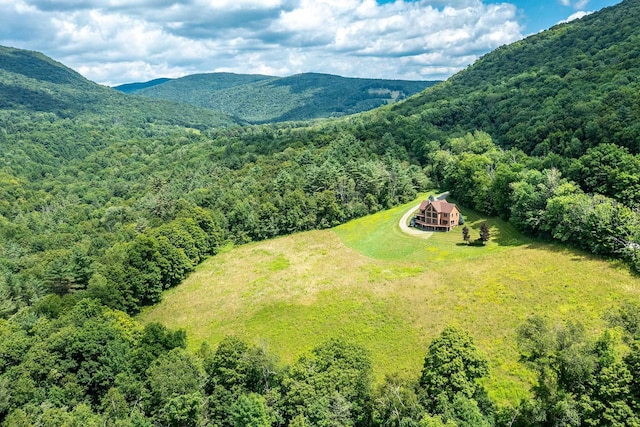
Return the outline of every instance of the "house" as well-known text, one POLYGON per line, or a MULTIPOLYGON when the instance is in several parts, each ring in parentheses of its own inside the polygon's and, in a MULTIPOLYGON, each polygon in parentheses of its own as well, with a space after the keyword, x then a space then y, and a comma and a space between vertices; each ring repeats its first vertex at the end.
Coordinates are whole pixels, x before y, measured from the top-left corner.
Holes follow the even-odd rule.
POLYGON ((420 204, 419 212, 412 221, 415 227, 431 231, 449 231, 460 223, 461 214, 459 210, 455 204, 449 203, 445 200, 425 200, 420 204))

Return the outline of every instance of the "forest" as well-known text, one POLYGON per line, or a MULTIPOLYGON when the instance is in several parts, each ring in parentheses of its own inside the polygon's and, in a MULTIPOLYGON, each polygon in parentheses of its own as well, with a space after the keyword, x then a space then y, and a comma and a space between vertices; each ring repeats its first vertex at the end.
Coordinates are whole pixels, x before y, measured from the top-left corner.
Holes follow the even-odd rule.
POLYGON ((610 329, 591 337, 580 324, 551 325, 539 316, 533 316, 516 331, 522 360, 535 377, 530 396, 516 407, 498 407, 485 393, 481 380, 489 375, 486 361, 466 331, 446 327, 425 351, 424 367, 419 377, 393 376, 375 384, 366 350, 339 340, 328 341, 286 366, 265 350, 230 336, 214 349, 205 344, 194 354, 186 350, 184 333, 156 324, 141 326, 133 317, 145 306, 159 302, 164 291, 179 284, 203 259, 235 245, 302 231, 329 227, 415 199, 418 192, 436 187, 447 189, 462 206, 507 219, 522 232, 537 239, 561 241, 640 273, 640 94, 638 90, 639 32, 632 17, 640 15, 640 1, 626 0, 617 6, 498 49, 448 81, 396 105, 334 120, 239 126, 230 118, 207 111, 171 103, 145 100, 97 86, 45 57, 3 47, 0 63, 0 419, 4 426, 114 425, 327 426, 535 426, 640 425, 640 305, 622 302, 608 317, 610 329))
POLYGON ((223 113, 245 122, 254 124, 313 119, 344 116, 370 110, 374 108, 404 99, 438 83, 437 81, 417 81, 350 78, 318 73, 306 73, 285 77, 244 74, 222 73, 208 73, 191 75, 165 81, 158 79, 148 83, 128 84, 114 87, 125 92, 152 98, 183 102, 223 113))

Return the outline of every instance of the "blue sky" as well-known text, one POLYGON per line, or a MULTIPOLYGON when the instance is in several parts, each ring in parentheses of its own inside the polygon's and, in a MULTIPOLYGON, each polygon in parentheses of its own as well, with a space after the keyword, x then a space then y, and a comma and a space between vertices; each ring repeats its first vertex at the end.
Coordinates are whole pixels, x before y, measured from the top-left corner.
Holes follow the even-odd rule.
POLYGON ((516 41, 568 19, 576 19, 620 1, 614 0, 519 0, 507 1, 483 0, 102 0, 0 0, 0 45, 40 51, 74 69, 90 79, 108 85, 209 72, 227 72, 284 76, 305 72, 320 72, 352 77, 424 80, 445 79, 473 62, 482 55, 502 45, 516 41))
MULTIPOLYGON (((566 19, 573 14, 579 11, 596 11, 606 7, 614 5, 620 2, 620 0, 592 0, 587 2, 573 1, 568 1, 562 2, 555 0, 519 0, 510 2, 516 5, 523 15, 521 21, 525 26, 527 34, 535 33, 548 28, 554 25, 558 22, 566 19)), ((499 3, 494 0, 489 3, 499 3)))
MULTIPOLYGON (((620 3, 621 0, 599 0, 581 1, 569 0, 565 1, 553 0, 517 0, 511 1, 489 0, 483 3, 490 4, 510 3, 514 5, 518 8, 520 22, 524 25, 526 34, 532 34, 548 28, 567 18, 578 11, 596 11, 606 7, 620 3)), ((396 0, 377 0, 378 4, 396 3, 396 0)), ((407 2, 417 2, 414 0, 404 0, 407 2)), ((444 1, 440 4, 454 3, 444 1)))

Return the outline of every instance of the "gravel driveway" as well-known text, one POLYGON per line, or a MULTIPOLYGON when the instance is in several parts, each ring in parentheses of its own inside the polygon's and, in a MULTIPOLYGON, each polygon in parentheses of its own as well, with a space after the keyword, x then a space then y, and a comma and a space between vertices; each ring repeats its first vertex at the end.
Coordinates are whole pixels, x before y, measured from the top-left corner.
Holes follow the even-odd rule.
MULTIPOLYGON (((402 232, 413 236, 422 238, 426 239, 430 237, 434 233, 429 231, 423 231, 416 228, 412 228, 408 226, 409 220, 413 215, 419 208, 421 203, 420 203, 408 210, 399 221, 399 226, 402 232)), ((442 200, 449 196, 449 191, 441 194, 436 197, 437 200, 442 200)))

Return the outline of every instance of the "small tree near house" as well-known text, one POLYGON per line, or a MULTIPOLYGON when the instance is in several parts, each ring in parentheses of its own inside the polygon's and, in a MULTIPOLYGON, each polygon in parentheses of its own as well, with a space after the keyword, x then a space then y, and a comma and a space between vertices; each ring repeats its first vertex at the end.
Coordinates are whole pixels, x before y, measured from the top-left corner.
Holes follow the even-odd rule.
POLYGON ((466 225, 462 230, 463 239, 467 245, 470 241, 470 236, 469 229, 466 225))
POLYGON ((480 240, 482 241, 483 245, 487 245, 486 244, 490 237, 490 233, 489 228, 486 222, 483 222, 480 227, 480 240))

